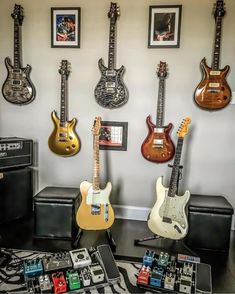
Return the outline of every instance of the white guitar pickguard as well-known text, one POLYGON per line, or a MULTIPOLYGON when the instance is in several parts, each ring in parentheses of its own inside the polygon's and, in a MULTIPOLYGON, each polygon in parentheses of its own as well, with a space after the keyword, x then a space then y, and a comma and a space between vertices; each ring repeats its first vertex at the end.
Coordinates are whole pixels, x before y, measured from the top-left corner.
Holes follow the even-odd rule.
POLYGON ((112 187, 111 183, 109 182, 108 182, 105 188, 102 191, 101 189, 97 191, 98 190, 94 190, 92 184, 89 188, 87 193, 86 202, 87 205, 91 205, 108 204, 110 203, 109 199, 112 187))

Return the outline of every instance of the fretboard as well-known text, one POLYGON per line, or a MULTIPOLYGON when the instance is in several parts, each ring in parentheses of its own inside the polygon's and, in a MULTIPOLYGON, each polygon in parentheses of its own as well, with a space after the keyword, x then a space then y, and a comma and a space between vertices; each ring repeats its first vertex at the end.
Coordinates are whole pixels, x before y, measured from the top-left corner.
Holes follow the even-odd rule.
POLYGON ((20 68, 21 66, 21 26, 19 24, 17 19, 14 19, 14 67, 16 68, 20 68))
POLYGON ((165 78, 161 78, 160 76, 159 81, 158 98, 157 111, 156 124, 157 128, 161 128, 163 126, 163 122, 164 102, 165 82, 165 78))
POLYGON ((116 20, 113 18, 111 18, 110 21, 110 26, 109 41, 109 45, 108 62, 108 68, 110 69, 114 69, 115 67, 115 52, 116 34, 116 20))
POLYGON ((67 79, 68 79, 66 75, 64 74, 62 74, 61 77, 61 102, 60 117, 60 121, 62 126, 64 126, 67 120, 67 100, 68 90, 67 83, 68 83, 67 79))
POLYGON ((183 138, 178 138, 177 146, 175 154, 173 166, 172 171, 169 188, 168 192, 168 196, 170 197, 174 197, 176 194, 177 190, 177 186, 179 170, 181 156, 183 143, 183 138))
POLYGON ((213 58, 212 65, 212 69, 217 70, 219 70, 220 60, 220 53, 221 41, 222 23, 222 17, 216 17, 216 25, 215 36, 214 47, 213 58))
POLYGON ((99 165, 100 167, 99 160, 99 135, 93 135, 93 190, 99 190, 100 177, 99 170, 99 165))

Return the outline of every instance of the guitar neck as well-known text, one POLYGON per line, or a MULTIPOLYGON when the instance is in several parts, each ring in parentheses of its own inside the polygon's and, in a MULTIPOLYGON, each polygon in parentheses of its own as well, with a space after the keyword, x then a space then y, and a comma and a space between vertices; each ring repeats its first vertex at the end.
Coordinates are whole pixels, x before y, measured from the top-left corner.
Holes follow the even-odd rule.
POLYGON ((183 138, 178 137, 177 146, 175 154, 173 166, 172 171, 169 188, 168 192, 168 196, 170 197, 174 197, 175 196, 177 192, 177 188, 179 171, 180 162, 182 150, 183 144, 183 138))
POLYGON ((99 155, 99 135, 93 135, 93 190, 99 190, 100 177, 100 173, 99 168, 100 170, 99 155))
POLYGON ((67 103, 68 97, 67 99, 68 93, 68 87, 67 82, 68 84, 68 79, 66 75, 64 74, 62 74, 61 77, 61 98, 60 115, 60 122, 62 126, 64 126, 67 120, 67 103))
POLYGON ((220 55, 221 41, 222 23, 222 17, 216 17, 216 23, 215 36, 214 47, 213 54, 212 69, 215 70, 219 70, 220 60, 220 55))
POLYGON ((163 122, 164 104, 165 86, 165 78, 161 78, 160 76, 159 81, 158 98, 157 110, 156 123, 157 128, 161 128, 163 126, 163 122))
POLYGON ((21 26, 19 24, 17 19, 14 19, 14 68, 20 68, 21 66, 21 26))
POLYGON ((116 20, 112 18, 110 20, 110 26, 109 41, 109 45, 108 62, 108 68, 110 69, 114 69, 115 67, 115 53, 116 47, 115 49, 116 41, 116 20))

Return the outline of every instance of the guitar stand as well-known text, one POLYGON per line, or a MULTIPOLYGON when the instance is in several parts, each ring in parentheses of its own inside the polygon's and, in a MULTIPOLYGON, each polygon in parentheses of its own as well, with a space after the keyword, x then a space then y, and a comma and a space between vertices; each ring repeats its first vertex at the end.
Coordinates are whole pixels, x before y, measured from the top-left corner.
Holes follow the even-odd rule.
MULTIPOLYGON (((137 246, 141 246, 141 243, 146 241, 162 239, 167 239, 156 234, 152 235, 154 236, 145 237, 140 239, 135 239, 134 241, 134 245, 137 246)), ((179 180, 183 179, 182 178, 182 173, 183 165, 180 165, 179 168, 179 170, 177 178, 177 192, 178 194, 178 190, 179 180)), ((169 167, 172 168, 173 168, 173 165, 168 164, 169 167)))
MULTIPOLYGON (((112 235, 112 233, 110 229, 106 229, 108 230, 105 230, 106 237, 108 241, 108 243, 112 251, 112 252, 116 252, 116 244, 114 239, 112 235)), ((79 227, 78 233, 76 237, 75 241, 73 245, 74 247, 78 247, 78 244, 83 234, 83 230, 80 228, 79 227)))

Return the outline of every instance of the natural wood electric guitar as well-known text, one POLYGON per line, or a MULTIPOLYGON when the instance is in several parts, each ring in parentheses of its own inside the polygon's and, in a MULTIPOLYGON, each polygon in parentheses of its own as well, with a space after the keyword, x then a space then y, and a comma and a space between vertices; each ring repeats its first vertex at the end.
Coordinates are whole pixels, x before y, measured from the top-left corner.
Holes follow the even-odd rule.
POLYGON ((116 42, 115 38, 116 34, 116 22, 117 18, 120 14, 120 10, 116 3, 111 2, 111 6, 108 15, 110 19, 109 49, 108 60, 108 67, 105 67, 102 58, 98 61, 98 65, 101 72, 101 77, 95 89, 95 98, 98 104, 103 107, 112 109, 117 108, 125 104, 128 100, 128 92, 126 87, 123 81, 123 76, 125 69, 123 65, 118 69, 115 68, 115 60, 116 48, 115 50, 116 42))
POLYGON ((111 183, 109 181, 104 189, 100 189, 99 184, 100 180, 99 173, 100 164, 99 163, 99 139, 101 124, 101 118, 97 117, 92 131, 93 133, 93 157, 94 161, 93 172, 93 182, 83 181, 80 186, 80 191, 82 196, 82 200, 76 215, 76 220, 78 225, 81 229, 90 230, 103 230, 107 229, 111 227, 114 221, 114 212, 109 200, 110 195, 112 187, 111 183))
POLYGON ((7 77, 2 87, 2 93, 4 98, 9 102, 15 104, 22 105, 27 104, 33 101, 35 97, 36 93, 35 88, 30 78, 31 66, 27 64, 26 68, 22 67, 21 53, 22 49, 21 40, 21 29, 23 21, 24 16, 23 14, 23 10, 22 6, 15 4, 14 10, 11 15, 14 20, 14 65, 12 65, 11 59, 8 57, 5 58, 5 63, 8 73, 7 77))
POLYGON ((54 124, 54 129, 50 136, 48 140, 48 145, 52 152, 56 153, 57 155, 66 156, 71 156, 76 154, 80 149, 80 141, 75 131, 75 126, 77 121, 76 117, 69 121, 67 120, 68 115, 68 77, 70 73, 68 61, 66 60, 62 60, 61 65, 59 72, 61 75, 61 97, 60 116, 60 120, 54 110, 51 114, 52 120, 54 124))
POLYGON ((163 126, 164 101, 165 85, 165 81, 167 74, 166 63, 160 61, 159 69, 157 74, 159 78, 159 82, 158 101, 157 109, 156 124, 153 124, 151 120, 150 115, 146 118, 146 122, 148 127, 148 134, 141 147, 142 154, 147 160, 158 163, 162 163, 171 160, 174 155, 175 149, 174 145, 171 139, 169 134, 172 128, 172 123, 170 123, 166 126, 163 126))
POLYGON ((222 23, 222 19, 225 14, 224 5, 223 0, 218 0, 216 4, 215 15, 215 24, 216 22, 214 49, 213 56, 212 67, 207 66, 205 57, 201 62, 201 68, 203 73, 203 77, 196 89, 194 96, 195 101, 197 105, 204 109, 209 110, 214 110, 223 108, 229 104, 231 100, 231 90, 226 80, 226 77, 230 68, 227 64, 223 69, 219 69, 220 59, 220 47, 221 41, 222 23))
POLYGON ((187 190, 184 195, 180 196, 176 195, 177 189, 177 185, 180 162, 184 137, 188 132, 188 124, 190 123, 190 119, 187 116, 182 123, 177 133, 178 135, 178 139, 172 172, 170 182, 169 188, 163 187, 163 177, 158 177, 156 184, 156 188, 157 200, 153 208, 152 208, 148 222, 148 227, 153 233, 163 237, 175 240, 181 239, 186 236, 188 229, 188 223, 185 208, 189 200, 190 196, 190 192, 187 190))

